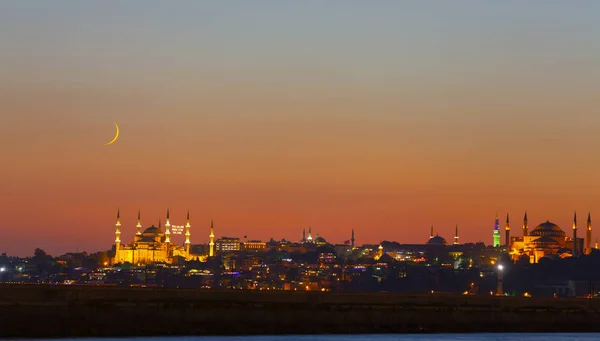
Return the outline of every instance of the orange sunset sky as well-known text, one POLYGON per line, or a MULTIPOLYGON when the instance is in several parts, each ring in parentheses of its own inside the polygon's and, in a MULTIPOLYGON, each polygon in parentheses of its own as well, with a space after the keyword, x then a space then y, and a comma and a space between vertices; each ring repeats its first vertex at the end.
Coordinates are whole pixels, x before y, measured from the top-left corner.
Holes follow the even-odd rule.
POLYGON ((145 228, 171 210, 172 224, 183 224, 187 208, 192 216, 192 243, 206 243, 211 219, 215 219, 215 235, 299 240, 304 227, 337 244, 349 239, 354 227, 358 244, 395 240, 404 243, 425 243, 431 225, 449 241, 458 223, 462 241, 492 242, 493 218, 511 213, 513 231, 519 236, 523 212, 528 211, 530 228, 548 219, 569 230, 575 209, 582 227, 588 212, 600 219, 600 30, 598 2, 455 1, 451 2, 352 1, 250 2, 189 2, 129 1, 125 3, 17 0, 0 2, 0 154, 3 160, 0 169, 0 252, 26 256, 39 246, 54 255, 76 250, 92 252, 109 249, 113 243, 116 209, 120 206, 125 243, 133 238, 138 208, 145 228), (104 146, 114 135, 114 120, 122 131, 116 144, 104 146))

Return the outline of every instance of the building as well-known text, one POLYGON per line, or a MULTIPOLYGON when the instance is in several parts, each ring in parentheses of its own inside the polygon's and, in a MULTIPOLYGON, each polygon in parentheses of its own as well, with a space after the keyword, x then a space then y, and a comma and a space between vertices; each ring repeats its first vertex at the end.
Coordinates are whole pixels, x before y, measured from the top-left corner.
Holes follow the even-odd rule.
MULTIPOLYGON (((523 230, 524 235, 521 237, 511 237, 508 251, 514 261, 524 257, 527 257, 531 263, 536 263, 543 257, 551 255, 557 255, 563 258, 566 257, 583 255, 584 247, 584 242, 583 238, 577 238, 577 221, 575 216, 573 222, 573 233, 572 237, 568 236, 559 226, 547 220, 546 222, 540 224, 528 233, 527 218, 527 213, 524 217, 523 230)), ((590 232, 587 234, 591 237, 591 219, 588 219, 588 228, 590 232)))
POLYGON ((221 252, 223 252, 240 251, 240 247, 241 245, 240 240, 239 238, 227 237, 223 237, 221 238, 216 240, 216 251, 221 252))
MULTIPOLYGON (((431 227, 429 240, 426 243, 426 245, 447 245, 447 241, 436 233, 434 236, 434 229, 433 224, 431 227)), ((458 241, 458 227, 456 227, 455 234, 456 232, 456 236, 455 240, 458 241)))
POLYGON ((500 247, 500 241, 501 237, 500 226, 498 215, 496 215, 496 218, 494 223, 493 236, 493 247, 500 247))
POLYGON ((254 252, 265 251, 266 249, 266 242, 261 241, 257 240, 250 240, 243 243, 243 250, 245 251, 254 252))
POLYGON ((123 244, 120 237, 121 233, 120 211, 117 212, 117 216, 115 236, 115 255, 112 260, 112 264, 118 264, 127 262, 136 265, 143 265, 153 263, 163 263, 172 264, 181 259, 186 260, 204 260, 204 256, 190 253, 190 239, 191 235, 190 230, 191 229, 189 212, 188 210, 185 228, 185 235, 186 239, 183 246, 177 245, 170 240, 170 214, 168 209, 165 224, 165 230, 163 233, 160 219, 157 227, 153 225, 142 231, 141 218, 139 210, 138 213, 137 231, 132 242, 128 244, 123 244))

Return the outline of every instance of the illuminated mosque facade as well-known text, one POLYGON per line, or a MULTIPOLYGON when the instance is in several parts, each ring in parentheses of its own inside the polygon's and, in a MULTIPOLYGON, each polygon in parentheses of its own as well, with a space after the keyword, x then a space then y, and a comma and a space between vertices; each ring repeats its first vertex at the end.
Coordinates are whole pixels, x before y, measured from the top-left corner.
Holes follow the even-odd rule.
MULTIPOLYGON (((504 244, 501 240, 501 231, 498 217, 494 220, 493 235, 493 247, 506 250, 512 260, 515 261, 525 258, 531 263, 538 263, 541 258, 546 257, 555 258, 553 257, 563 258, 590 254, 592 250, 592 226, 591 215, 588 214, 585 232, 583 236, 578 234, 577 215, 573 216, 572 234, 569 235, 557 225, 549 221, 544 222, 535 227, 533 230, 529 231, 527 213, 525 213, 522 228, 522 236, 511 236, 510 220, 507 213, 504 231, 504 244)), ((425 244, 429 246, 450 246, 444 238, 434 233, 432 225, 429 239, 425 244)), ((456 228, 453 246, 459 244, 458 227, 456 228)), ((597 240, 593 248, 598 249, 598 244, 597 240)))
POLYGON ((568 236, 559 226, 549 221, 540 224, 529 232, 527 214, 526 212, 523 220, 522 231, 523 235, 520 237, 510 237, 510 224, 508 214, 506 220, 505 235, 507 250, 514 262, 523 258, 528 258, 530 263, 537 263, 542 257, 555 256, 562 258, 591 253, 592 224, 590 213, 587 220, 585 238, 581 238, 577 237, 578 228, 576 214, 574 215, 572 229, 572 236, 568 236))
MULTIPOLYGON (((141 265, 155 263, 162 263, 173 264, 180 260, 196 260, 205 261, 206 255, 198 255, 190 253, 190 231, 191 227, 189 212, 188 210, 185 228, 185 241, 183 246, 177 245, 171 241, 171 226, 169 209, 167 211, 164 233, 159 219, 158 227, 153 225, 142 231, 140 212, 138 212, 138 218, 136 228, 137 230, 132 242, 128 244, 121 243, 121 230, 120 213, 118 210, 117 215, 115 235, 115 255, 112 261, 113 264, 123 263, 127 262, 136 265, 141 265)), ((214 235, 211 225, 211 236, 214 235)), ((213 250, 211 246, 211 256, 213 250)))

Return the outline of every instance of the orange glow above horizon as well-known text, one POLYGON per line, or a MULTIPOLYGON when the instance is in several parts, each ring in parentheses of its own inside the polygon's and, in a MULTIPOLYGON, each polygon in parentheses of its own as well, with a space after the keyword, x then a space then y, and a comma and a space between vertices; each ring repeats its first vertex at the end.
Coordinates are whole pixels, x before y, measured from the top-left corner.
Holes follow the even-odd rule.
MULTIPOLYGON (((450 243, 458 223, 461 242, 492 241, 494 217, 509 212, 518 236, 524 211, 528 211, 531 229, 548 219, 570 232, 573 211, 595 214, 600 197, 600 137, 598 62, 600 54, 591 25, 597 25, 596 11, 569 7, 569 11, 516 11, 499 4, 474 4, 459 12, 454 4, 446 12, 410 4, 411 12, 390 3, 377 8, 348 7, 357 11, 341 11, 332 3, 317 11, 309 5, 276 6, 264 12, 218 4, 206 5, 207 11, 185 10, 185 6, 127 7, 118 12, 99 3, 82 5, 74 9, 48 7, 43 21, 28 7, 16 2, 0 13, 0 37, 4 40, 0 81, 0 156, 0 210, 2 234, 0 252, 29 256, 37 246, 54 255, 77 250, 107 250, 113 245, 116 208, 121 208, 121 241, 128 244, 136 233, 137 213, 141 209, 143 229, 163 219, 168 208, 174 225, 184 225, 188 208, 191 215, 191 244, 208 242, 210 220, 215 220, 215 236, 299 240, 304 227, 334 243, 343 243, 355 228, 357 244, 395 240, 401 243, 426 243, 431 225, 450 243), (114 137, 116 120, 120 136, 113 145, 103 145, 114 137)), ((172 235, 173 240, 182 246, 186 236, 172 235)))

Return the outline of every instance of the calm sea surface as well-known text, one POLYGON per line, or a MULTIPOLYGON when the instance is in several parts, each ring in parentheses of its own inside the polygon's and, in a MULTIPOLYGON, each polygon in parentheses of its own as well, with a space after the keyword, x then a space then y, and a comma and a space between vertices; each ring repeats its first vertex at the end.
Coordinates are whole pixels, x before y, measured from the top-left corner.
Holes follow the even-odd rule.
POLYGON ((256 336, 234 337, 158 337, 149 338, 147 337, 133 338, 81 338, 59 339, 63 341, 67 340, 86 341, 124 341, 133 340, 140 341, 144 340, 153 341, 276 341, 280 340, 285 341, 414 341, 453 340, 476 341, 552 341, 557 340, 576 341, 600 340, 600 333, 565 334, 561 333, 549 333, 529 334, 508 333, 504 334, 440 334, 418 335, 317 335, 299 336, 256 336))

